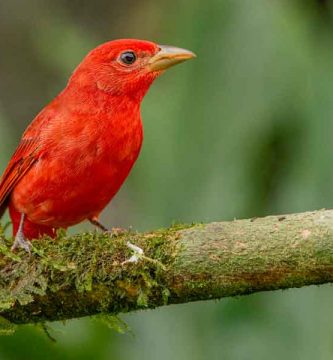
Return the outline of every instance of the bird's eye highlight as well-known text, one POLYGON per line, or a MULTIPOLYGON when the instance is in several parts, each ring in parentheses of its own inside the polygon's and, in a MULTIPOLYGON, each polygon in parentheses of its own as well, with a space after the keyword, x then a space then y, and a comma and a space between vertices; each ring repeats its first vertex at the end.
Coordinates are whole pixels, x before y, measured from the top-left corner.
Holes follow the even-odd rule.
POLYGON ((123 64, 127 65, 131 65, 135 62, 137 58, 134 52, 132 51, 126 51, 120 55, 120 60, 123 64))

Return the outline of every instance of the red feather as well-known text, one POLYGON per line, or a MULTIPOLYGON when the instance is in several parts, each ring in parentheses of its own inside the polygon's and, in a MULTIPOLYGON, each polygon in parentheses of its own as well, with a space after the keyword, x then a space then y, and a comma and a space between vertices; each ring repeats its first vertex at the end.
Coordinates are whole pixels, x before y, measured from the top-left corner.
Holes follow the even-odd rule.
POLYGON ((18 228, 21 214, 25 214, 24 235, 29 239, 45 234, 53 236, 57 227, 66 228, 87 219, 96 218, 116 193, 128 175, 139 154, 143 137, 140 110, 141 101, 153 81, 164 69, 193 56, 190 52, 181 49, 165 47, 164 53, 159 46, 151 42, 136 40, 118 40, 106 43, 93 50, 75 70, 66 88, 48 105, 38 114, 24 134, 19 146, 10 161, 0 182, 0 217, 8 205, 13 223, 14 235, 18 228), (152 67, 151 63, 154 59, 159 62, 152 67), (134 63, 127 63, 134 59, 134 63))
POLYGON ((36 154, 37 148, 38 150, 38 145, 35 140, 27 140, 23 139, 13 155, 1 179, 0 186, 0 218, 2 215, 6 208, 6 202, 8 197, 15 186, 19 181, 26 173, 34 163, 37 159, 36 154))

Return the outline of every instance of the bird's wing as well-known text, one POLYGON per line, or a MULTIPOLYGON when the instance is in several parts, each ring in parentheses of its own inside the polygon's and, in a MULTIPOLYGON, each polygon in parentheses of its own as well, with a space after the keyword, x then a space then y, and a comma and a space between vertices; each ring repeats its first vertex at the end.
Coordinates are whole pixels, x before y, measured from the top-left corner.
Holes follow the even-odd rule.
POLYGON ((0 219, 6 209, 8 197, 12 190, 22 177, 31 167, 38 159, 37 155, 38 147, 38 138, 23 138, 20 143, 18 147, 12 157, 0 181, 0 219))

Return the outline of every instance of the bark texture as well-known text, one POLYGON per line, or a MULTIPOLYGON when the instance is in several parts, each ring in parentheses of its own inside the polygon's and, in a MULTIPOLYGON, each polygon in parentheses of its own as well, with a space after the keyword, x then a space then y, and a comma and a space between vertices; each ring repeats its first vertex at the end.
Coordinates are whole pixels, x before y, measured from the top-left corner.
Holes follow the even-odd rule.
POLYGON ((61 320, 101 313, 114 314, 175 303, 185 303, 190 301, 214 299, 257 292, 333 282, 333 210, 321 210, 313 212, 226 222, 217 222, 208 224, 180 225, 147 233, 128 233, 112 238, 106 234, 88 233, 70 236, 60 232, 55 242, 46 239, 33 242, 32 257, 22 252, 14 254, 10 252, 10 242, 0 231, 0 314, 4 322, 10 321, 17 324, 61 320), (125 244, 128 240, 144 248, 146 257, 134 264, 120 264, 132 254, 125 244))

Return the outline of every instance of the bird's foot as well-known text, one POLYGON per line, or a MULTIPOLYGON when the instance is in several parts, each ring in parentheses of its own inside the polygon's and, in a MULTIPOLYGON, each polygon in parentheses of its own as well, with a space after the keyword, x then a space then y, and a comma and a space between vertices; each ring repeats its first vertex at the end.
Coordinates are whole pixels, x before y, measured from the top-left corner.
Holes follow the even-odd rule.
POLYGON ((23 230, 24 228, 25 214, 22 213, 21 215, 21 219, 19 225, 17 233, 16 233, 14 242, 11 248, 12 252, 13 251, 18 248, 22 248, 23 249, 31 255, 31 249, 32 245, 31 245, 30 241, 26 240, 23 230))
POLYGON ((144 252, 143 249, 135 245, 128 241, 125 245, 133 251, 133 255, 128 259, 122 262, 121 265, 123 265, 127 263, 137 263, 141 257, 142 258, 144 256, 144 252))
POLYGON ((110 235, 112 237, 116 237, 132 231, 132 227, 129 227, 129 229, 117 228, 112 228, 111 230, 105 226, 99 221, 97 217, 92 217, 94 218, 89 219, 90 223, 92 224, 101 230, 105 233, 110 235))
POLYGON ((15 238, 14 242, 11 248, 12 251, 17 250, 15 249, 21 248, 23 249, 31 255, 31 249, 32 245, 31 245, 30 241, 26 240, 24 235, 23 232, 18 231, 15 237, 15 238))
POLYGON ((107 232, 111 237, 115 237, 120 236, 132 231, 132 230, 131 226, 129 229, 120 228, 118 227, 116 227, 112 228, 113 229, 107 231, 107 232))

